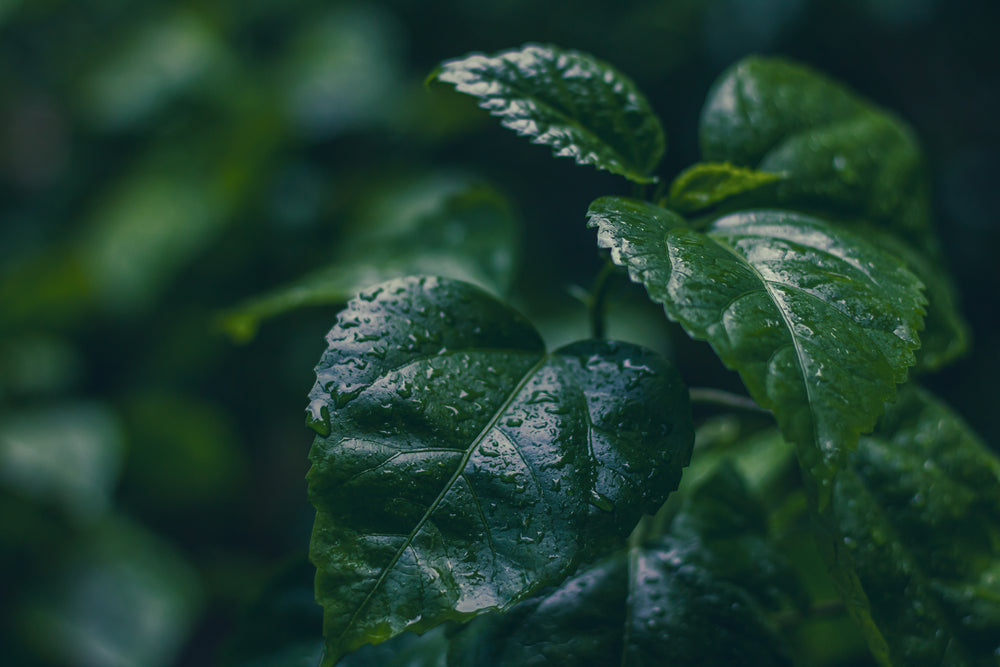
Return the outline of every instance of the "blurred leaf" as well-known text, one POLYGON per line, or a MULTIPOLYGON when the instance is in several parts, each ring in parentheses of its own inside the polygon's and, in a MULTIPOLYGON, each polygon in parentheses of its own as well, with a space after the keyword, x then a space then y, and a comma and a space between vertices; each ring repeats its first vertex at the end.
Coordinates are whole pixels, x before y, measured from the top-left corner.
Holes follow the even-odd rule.
POLYGON ((580 342, 546 354, 538 334, 527 321, 490 296, 468 284, 433 278, 408 278, 381 284, 351 302, 327 337, 329 346, 319 363, 307 419, 318 434, 310 454, 309 493, 317 512, 310 557, 317 566, 316 597, 325 606, 326 665, 366 643, 379 643, 405 630, 422 631, 448 620, 464 620, 488 609, 504 609, 542 586, 559 581, 580 562, 621 544, 643 514, 655 511, 679 482, 680 468, 688 462, 693 436, 686 390, 675 369, 656 354, 629 344, 600 341, 580 342))
POLYGON ((221 324, 235 340, 246 341, 253 337, 262 320, 304 306, 343 304, 363 289, 389 279, 418 274, 433 274, 473 283, 497 294, 504 294, 512 283, 515 256, 517 252, 515 216, 506 199, 490 187, 447 176, 424 177, 402 186, 380 190, 372 196, 373 205, 345 235, 338 239, 333 261, 326 267, 310 274, 292 284, 257 297, 223 314, 221 324))
POLYGON ((165 179, 158 168, 154 167, 118 184, 111 196, 95 212, 83 242, 85 260, 100 301, 113 312, 133 312, 150 305, 173 276, 220 232, 225 221, 226 206, 206 186, 200 175, 190 171, 177 173, 165 179))
POLYGON ((222 45, 206 23, 196 13, 180 10, 164 16, 156 16, 144 26, 131 26, 126 34, 109 36, 122 38, 86 78, 83 91, 84 103, 93 119, 101 126, 114 129, 124 129, 147 122, 154 114, 187 90, 207 79, 209 74, 221 67, 223 56, 222 45))
POLYGON ((9 395, 26 396, 52 395, 73 387, 80 379, 82 361, 76 349, 65 339, 47 334, 37 334, 0 339, 0 402, 9 395))
POLYGON ((92 521, 107 511, 118 479, 123 451, 121 428, 116 415, 102 404, 84 401, 56 405, 0 415, 0 484, 38 500, 56 504, 74 518, 81 521, 92 521))
POLYGON ((765 172, 736 166, 729 163, 698 163, 682 172, 671 184, 668 199, 670 208, 682 213, 689 213, 707 208, 739 194, 776 182, 782 178, 781 174, 765 172))
POLYGON ((917 331, 922 327, 924 300, 920 282, 895 259, 853 234, 808 216, 784 211, 743 211, 715 220, 703 233, 692 230, 680 216, 666 209, 636 200, 604 196, 593 203, 589 209, 590 225, 598 228, 598 245, 611 249, 614 262, 627 266, 632 280, 642 283, 655 301, 694 338, 708 341, 726 366, 737 370, 755 401, 774 413, 784 436, 795 444, 808 482, 816 485, 822 502, 828 496, 832 479, 861 434, 874 426, 884 402, 906 378, 918 346, 917 331))
POLYGON ((884 664, 995 665, 1000 645, 1000 462, 953 412, 924 391, 907 384, 887 410, 874 434, 863 438, 848 467, 837 476, 829 509, 821 513, 824 531, 821 536, 835 578, 853 616, 859 622, 874 654, 884 664))
POLYGON ((294 125, 301 133, 313 138, 326 138, 360 128, 383 123, 390 118, 394 108, 394 95, 402 77, 403 62, 400 55, 406 35, 396 23, 395 17, 376 4, 357 3, 338 7, 308 21, 297 33, 290 54, 280 68, 277 83, 287 111, 294 125))
POLYGON ((609 65, 588 54, 556 47, 529 44, 521 48, 502 52, 493 57, 477 54, 444 62, 432 76, 455 87, 459 91, 479 98, 479 105, 501 119, 501 124, 536 143, 552 146, 554 155, 572 157, 578 164, 590 164, 640 183, 656 181, 650 173, 658 164, 665 150, 665 136, 659 121, 646 99, 632 81, 609 65))
POLYGON ((139 527, 118 519, 103 522, 87 535, 83 542, 70 548, 63 570, 51 574, 41 593, 20 616, 22 636, 56 664, 110 667, 165 667, 172 664, 198 615, 201 593, 194 571, 173 549, 139 527))
POLYGON ((765 544, 760 511, 730 467, 715 474, 678 517, 671 535, 647 546, 622 552, 572 577, 555 590, 519 604, 504 614, 490 614, 476 619, 456 636, 448 659, 451 665, 541 666, 646 665, 786 665, 790 663, 763 610, 769 601, 757 599, 756 583, 784 573, 785 566, 769 569, 781 559, 765 544))
POLYGON ((246 478, 245 453, 241 450, 233 425, 219 407, 199 397, 150 392, 131 397, 124 405, 123 416, 129 429, 130 447, 122 489, 130 503, 157 514, 169 513, 186 515, 192 511, 209 512, 230 500, 246 478))

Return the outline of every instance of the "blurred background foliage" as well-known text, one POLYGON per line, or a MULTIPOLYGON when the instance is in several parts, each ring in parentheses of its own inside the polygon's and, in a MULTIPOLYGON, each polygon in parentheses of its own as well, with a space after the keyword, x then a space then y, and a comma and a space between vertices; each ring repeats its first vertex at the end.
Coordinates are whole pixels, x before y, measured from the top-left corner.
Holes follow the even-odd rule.
MULTIPOLYGON (((973 352, 926 381, 993 444, 1000 442, 994 385, 1000 373, 996 252, 1000 238, 1000 53, 995 34, 1000 6, 991 0, 700 0, 534 2, 248 0, 244 1, 0 0, 0 517, 0 645, 6 665, 212 665, 225 655, 254 664, 253 650, 228 640, 274 575, 301 572, 312 519, 303 481, 310 438, 301 417, 315 364, 342 297, 305 295, 232 319, 247 299, 331 270, 345 293, 370 269, 352 249, 391 246, 393 231, 356 235, 388 214, 416 227, 454 211, 453 199, 424 205, 405 198, 428 183, 450 197, 462 183, 477 183, 477 205, 505 223, 489 268, 458 266, 536 319, 551 346, 587 336, 587 310, 574 295, 592 281, 602 262, 582 216, 594 196, 629 192, 619 178, 548 157, 548 150, 516 140, 461 95, 422 82, 439 60, 538 41, 589 51, 628 74, 646 92, 668 132, 668 153, 660 173, 668 179, 697 159, 696 122, 706 90, 725 66, 749 52, 781 54, 813 64, 911 121, 924 144, 932 172, 937 225, 973 330, 973 352)), ((617 285, 608 333, 671 353, 688 379, 726 389, 740 386, 705 347, 680 337, 635 287, 617 285)), ((315 646, 299 625, 285 662, 315 660, 315 646)), ((282 601, 305 626, 318 621, 308 593, 282 601)), ((444 228, 443 245, 477 244, 444 228)), ((825 642, 830 628, 800 642, 825 642)))

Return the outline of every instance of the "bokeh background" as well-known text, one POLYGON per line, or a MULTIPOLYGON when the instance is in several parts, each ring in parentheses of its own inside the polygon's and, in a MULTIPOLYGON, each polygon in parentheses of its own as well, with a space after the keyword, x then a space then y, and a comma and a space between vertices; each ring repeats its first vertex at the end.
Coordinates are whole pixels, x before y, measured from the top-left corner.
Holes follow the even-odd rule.
MULTIPOLYGON (((941 241, 958 284, 974 347, 962 360, 922 380, 955 407, 991 445, 1000 442, 995 385, 1000 374, 996 249, 1000 243, 1000 4, 992 0, 584 0, 544 2, 262 0, 173 2, 109 0, 0 0, 0 659, 5 665, 202 666, 247 653, 230 639, 273 576, 301 570, 312 520, 304 483, 310 439, 301 412, 336 305, 304 308, 267 320, 252 339, 236 342, 219 323, 224 310, 332 261, 342 232, 399 184, 419 184, 429 173, 472 174, 489 181, 513 203, 520 223, 521 255, 510 299, 538 320, 551 345, 587 336, 586 309, 573 297, 574 285, 588 286, 602 263, 583 215, 593 197, 629 192, 621 179, 558 159, 501 129, 469 99, 422 83, 438 61, 477 50, 490 52, 538 40, 587 51, 627 72, 647 94, 668 132, 668 151, 660 173, 668 178, 697 159, 697 116, 710 83, 728 64, 749 53, 781 54, 815 65, 910 121, 926 148, 941 241)), ((704 346, 680 342, 635 289, 617 287, 611 332, 665 349, 697 383, 739 388, 704 346)), ((280 601, 315 626, 307 594, 280 601)))

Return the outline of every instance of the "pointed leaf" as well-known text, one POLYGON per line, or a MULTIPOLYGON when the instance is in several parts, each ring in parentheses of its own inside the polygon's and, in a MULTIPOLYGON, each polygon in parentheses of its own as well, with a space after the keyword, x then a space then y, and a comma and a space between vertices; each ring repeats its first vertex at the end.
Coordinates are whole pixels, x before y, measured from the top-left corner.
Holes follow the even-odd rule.
POLYGON ((766 171, 782 172, 788 175, 777 188, 774 205, 810 205, 870 219, 895 232, 918 238, 917 244, 927 250, 934 246, 930 225, 930 202, 922 152, 909 127, 896 117, 861 98, 846 87, 805 66, 775 58, 748 57, 732 67, 713 85, 701 114, 700 133, 703 160, 728 161, 766 171))
POLYGON ((874 434, 864 438, 835 482, 831 503, 822 516, 832 572, 882 664, 995 665, 1000 651, 1000 462, 955 414, 923 390, 907 385, 886 412, 874 434))
POLYGON ((598 227, 598 244, 611 249, 614 261, 627 267, 632 279, 643 284, 653 300, 662 303, 668 316, 681 324, 692 337, 709 342, 726 365, 738 371, 755 401, 774 412, 784 435, 795 444, 809 480, 819 483, 822 498, 828 491, 829 481, 860 434, 873 428, 884 403, 894 392, 896 384, 905 380, 922 323, 924 302, 919 281, 897 261, 854 235, 804 215, 781 211, 746 211, 717 219, 702 233, 694 231, 675 213, 648 203, 607 196, 592 203, 588 214, 591 226, 598 227))
POLYGON ((960 356, 967 349, 968 329, 956 308, 950 278, 941 263, 941 252, 933 233, 929 186, 922 151, 910 128, 901 120, 856 95, 846 87, 806 67, 778 59, 753 57, 743 60, 720 77, 709 94, 701 119, 701 140, 704 159, 725 160, 767 171, 781 171, 786 177, 762 197, 755 198, 754 206, 776 206, 825 211, 824 215, 866 219, 871 230, 861 232, 874 242, 902 258, 928 288, 927 328, 918 357, 921 365, 932 370, 960 356))
POLYGON ((548 46, 530 44, 521 48, 501 52, 493 56, 475 54, 443 63, 432 77, 455 86, 458 91, 477 97, 480 106, 501 119, 501 124, 538 143, 551 146, 555 155, 571 157, 579 164, 590 164, 640 183, 656 181, 649 173, 658 165, 665 149, 665 136, 659 121, 646 99, 632 81, 611 66, 585 53, 548 46))
POLYGON ((236 341, 250 340, 263 320, 304 306, 343 304, 363 289, 386 280, 412 274, 431 273, 474 283, 499 294, 507 290, 513 277, 514 257, 516 253, 516 228, 513 211, 505 198, 489 186, 458 181, 449 178, 422 178, 400 191, 397 186, 375 195, 378 205, 340 238, 330 264, 290 284, 257 297, 223 314, 221 324, 236 341))
POLYGON ((311 450, 310 497, 317 510, 310 557, 317 567, 316 595, 325 609, 326 665, 365 643, 382 641, 405 630, 422 631, 449 619, 464 619, 488 609, 505 609, 542 586, 556 583, 581 562, 620 545, 643 513, 653 512, 677 485, 681 467, 688 462, 694 436, 687 393, 675 369, 655 353, 633 345, 603 341, 580 342, 547 354, 537 333, 523 318, 472 285, 436 278, 409 278, 382 284, 352 301, 328 336, 329 347, 320 361, 308 411, 310 425, 319 433, 311 450))
POLYGON ((700 528, 719 529, 713 520, 682 514, 677 518, 685 523, 684 530, 644 547, 622 552, 572 577, 555 590, 519 604, 504 615, 488 615, 476 620, 455 637, 448 661, 452 667, 468 665, 588 667, 592 665, 620 665, 624 667, 663 665, 786 665, 790 663, 755 594, 743 586, 744 579, 761 565, 760 557, 772 555, 757 548, 741 551, 745 537, 763 538, 753 502, 735 474, 727 479, 714 478, 709 484, 725 498, 726 509, 715 518, 727 517, 729 535, 721 540, 714 534, 708 543, 701 540, 700 528), (734 568, 731 558, 750 569, 734 568), (744 516, 744 509, 750 507, 750 516, 744 516))
POLYGON ((723 163, 698 163, 687 169, 678 176, 671 185, 668 199, 671 208, 683 213, 696 211, 707 208, 740 194, 771 184, 782 179, 782 174, 754 170, 725 162, 723 163))

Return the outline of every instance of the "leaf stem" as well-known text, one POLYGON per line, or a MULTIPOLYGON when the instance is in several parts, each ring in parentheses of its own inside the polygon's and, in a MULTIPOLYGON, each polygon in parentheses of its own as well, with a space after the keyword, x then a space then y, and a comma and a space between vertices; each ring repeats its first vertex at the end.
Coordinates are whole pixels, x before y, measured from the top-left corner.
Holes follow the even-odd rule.
POLYGON ((771 413, 759 405, 749 397, 713 388, 695 387, 689 389, 691 403, 705 403, 761 413, 771 413))
POLYGON ((609 278, 616 270, 616 266, 609 258, 595 279, 589 297, 589 304, 591 331, 592 338, 601 339, 605 337, 605 324, 606 304, 609 278))

